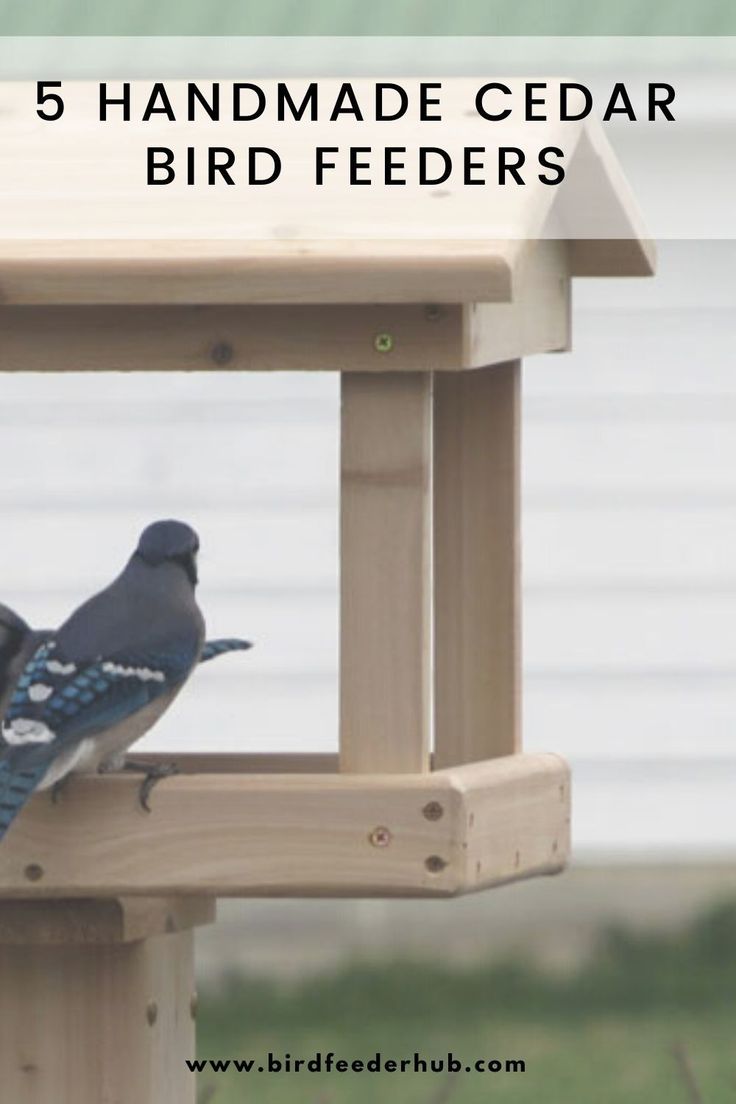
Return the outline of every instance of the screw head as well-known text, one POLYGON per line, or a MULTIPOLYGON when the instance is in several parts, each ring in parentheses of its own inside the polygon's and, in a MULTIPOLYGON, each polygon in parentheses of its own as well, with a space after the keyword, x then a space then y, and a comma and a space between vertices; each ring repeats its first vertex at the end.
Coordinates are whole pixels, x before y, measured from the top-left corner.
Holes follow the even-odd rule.
POLYGON ((369 841, 372 846, 379 848, 387 847, 391 843, 392 837, 391 831, 386 826, 377 826, 369 833, 369 841))
POLYGON ((441 856, 435 855, 430 855, 425 861, 425 866, 428 872, 435 874, 441 873, 447 865, 447 863, 441 856))
POLYGON ((443 806, 437 801, 430 801, 423 807, 422 812, 425 818, 430 821, 436 821, 442 818, 444 811, 443 806))
POLYGON ((32 882, 37 882, 41 880, 44 874, 43 868, 40 864, 34 863, 29 863, 24 869, 24 875, 26 879, 32 882))
POLYGON ((379 333, 374 338, 374 348, 378 353, 385 354, 390 352, 393 348, 394 343, 392 335, 388 333, 379 333))
POLYGON ((223 341, 214 343, 210 351, 210 356, 212 361, 219 366, 224 366, 228 364, 232 361, 234 353, 233 347, 230 343, 223 341))

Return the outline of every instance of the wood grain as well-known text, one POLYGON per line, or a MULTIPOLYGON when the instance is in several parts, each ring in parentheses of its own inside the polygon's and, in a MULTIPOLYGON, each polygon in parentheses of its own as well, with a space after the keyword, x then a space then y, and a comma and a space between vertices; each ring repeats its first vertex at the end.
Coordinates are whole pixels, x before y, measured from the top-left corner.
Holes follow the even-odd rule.
MULTIPOLYGON (((337 754, 328 752, 298 753, 271 753, 265 752, 243 753, 216 752, 210 753, 190 752, 176 755, 175 760, 178 771, 185 774, 223 773, 275 773, 279 774, 324 773, 338 772, 340 759, 337 754)), ((142 752, 135 755, 137 761, 154 763, 171 762, 171 755, 166 753, 142 752)))
POLYGON ((362 372, 456 370, 461 367, 463 322, 461 307, 448 307, 436 314, 417 306, 389 306, 285 307, 47 307, 0 307, 0 371, 327 371, 362 372), (383 353, 376 348, 376 338, 383 333, 391 336, 391 350, 383 353))
POLYGON ((187 932, 123 944, 95 946, 0 946, 0 1067, 3 1073, 3 1097, 14 1104, 57 1104, 64 1100, 80 1104, 195 1104, 195 1078, 185 1067, 185 1058, 194 1057, 194 1024, 190 1009, 194 990, 192 933, 187 932))
POLYGON ((544 352, 565 351, 571 346, 571 297, 570 250, 572 243, 556 240, 522 244, 518 251, 510 300, 504 303, 477 303, 469 305, 465 312, 465 346, 462 357, 463 367, 481 367, 544 352))
MULTIPOLYGON (((539 865, 539 848, 550 846, 560 807, 559 784, 568 780, 567 767, 554 755, 519 755, 478 765, 422 774, 182 775, 161 781, 154 791, 150 816, 137 803, 137 780, 118 776, 73 779, 61 803, 54 805, 46 794, 35 797, 17 820, 0 848, 0 896, 12 898, 131 896, 448 896, 477 888, 475 876, 470 879, 465 855, 469 844, 469 795, 479 802, 487 789, 489 809, 498 807, 507 844, 499 852, 491 830, 483 840, 485 877, 507 877, 508 842, 539 865), (427 806, 440 806, 440 816, 426 815, 427 806), (432 856, 440 857, 441 866, 426 865, 432 856)), ((565 850, 560 846, 551 870, 564 865, 565 850)), ((524 877, 528 867, 520 863, 515 876, 524 877)))
POLYGON ((555 756, 537 757, 535 771, 525 770, 527 756, 515 755, 477 765, 462 767, 453 772, 455 782, 464 788, 463 804, 468 820, 467 845, 463 852, 465 867, 463 878, 466 886, 481 889, 533 876, 560 872, 568 860, 570 848, 570 773, 564 761, 555 756))
POLYGON ((556 251, 546 246, 530 251, 535 259, 511 303, 454 305, 278 306, 46 307, 0 306, 0 371, 338 371, 342 372, 459 371, 536 353, 563 350, 569 342, 569 277, 564 267, 548 263, 556 251), (380 335, 390 336, 390 351, 380 351, 380 335))
POLYGON ((0 900, 0 945, 108 944, 134 942, 154 936, 182 931, 213 922, 215 918, 215 900, 205 897, 171 898, 132 898, 82 899, 56 899, 43 902, 28 900, 0 900))
POLYGON ((521 654, 520 557, 520 363, 511 363, 435 380, 434 431, 435 760, 438 768, 508 755, 520 750, 521 654))
POLYGON ((341 444, 341 553, 340 662, 340 745, 341 769, 348 772, 412 772, 428 770, 430 677, 430 560, 431 376, 427 373, 342 376, 341 444))
POLYGON ((460 241, 446 242, 441 264, 437 263, 437 242, 367 240, 335 242, 181 241, 49 241, 13 244, 0 241, 0 303, 7 305, 90 305, 349 304, 504 301, 510 297, 515 243, 460 241))

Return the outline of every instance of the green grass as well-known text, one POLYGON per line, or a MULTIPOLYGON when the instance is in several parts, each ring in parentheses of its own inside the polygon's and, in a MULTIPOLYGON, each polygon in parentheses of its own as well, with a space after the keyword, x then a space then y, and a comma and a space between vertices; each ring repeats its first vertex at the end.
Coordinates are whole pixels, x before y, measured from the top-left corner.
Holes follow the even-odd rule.
POLYGON ((526 1073, 462 1073, 448 1080, 445 1074, 383 1073, 201 1074, 201 1098, 211 1104, 343 1104, 394 1104, 478 1104, 496 1101, 518 1104, 694 1104, 695 1098, 672 1051, 682 1045, 704 1104, 736 1101, 736 904, 716 908, 679 937, 634 937, 615 930, 605 934, 599 953, 575 975, 553 979, 519 963, 448 970, 432 964, 398 962, 378 967, 356 967, 286 988, 256 980, 240 979, 216 995, 203 995, 198 1049, 202 1058, 263 1057, 269 1052, 308 1057, 319 1051, 365 1060, 380 1050, 385 1057, 442 1057, 450 1050, 460 1058, 524 1058, 526 1073))

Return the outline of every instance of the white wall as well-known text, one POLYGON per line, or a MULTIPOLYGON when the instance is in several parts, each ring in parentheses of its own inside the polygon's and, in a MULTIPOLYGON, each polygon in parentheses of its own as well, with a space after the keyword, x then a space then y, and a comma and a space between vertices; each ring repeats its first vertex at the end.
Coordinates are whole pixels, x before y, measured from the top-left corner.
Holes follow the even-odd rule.
POLYGON ((576 835, 579 849, 715 849, 736 843, 733 776, 736 724, 736 328, 736 247, 726 242, 663 243, 659 276, 651 282, 582 282, 575 303, 575 351, 571 356, 538 358, 527 366, 525 478, 527 737, 532 746, 564 749, 576 768, 576 835))

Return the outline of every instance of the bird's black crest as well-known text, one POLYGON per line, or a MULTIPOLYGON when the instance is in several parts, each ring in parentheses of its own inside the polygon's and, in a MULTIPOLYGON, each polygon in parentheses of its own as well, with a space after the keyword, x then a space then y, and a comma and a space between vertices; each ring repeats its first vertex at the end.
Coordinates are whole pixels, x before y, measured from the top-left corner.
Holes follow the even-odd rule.
POLYGON ((161 520, 151 524, 142 533, 135 553, 151 566, 156 566, 167 560, 181 560, 195 555, 199 548, 199 539, 197 533, 185 523, 174 520, 161 520))

